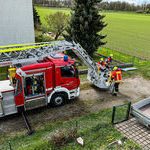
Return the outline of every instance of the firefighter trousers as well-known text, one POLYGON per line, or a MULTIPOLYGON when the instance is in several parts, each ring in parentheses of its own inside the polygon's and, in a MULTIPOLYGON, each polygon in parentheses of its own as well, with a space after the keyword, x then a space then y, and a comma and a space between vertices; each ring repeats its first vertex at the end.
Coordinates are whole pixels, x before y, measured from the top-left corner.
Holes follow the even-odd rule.
POLYGON ((115 83, 114 86, 114 93, 118 93, 119 89, 119 84, 121 83, 115 83))

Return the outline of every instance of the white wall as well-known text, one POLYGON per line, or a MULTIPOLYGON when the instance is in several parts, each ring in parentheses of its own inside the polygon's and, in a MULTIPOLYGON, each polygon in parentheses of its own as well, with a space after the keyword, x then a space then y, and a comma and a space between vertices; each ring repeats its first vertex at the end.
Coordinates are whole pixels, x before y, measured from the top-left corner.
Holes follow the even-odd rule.
POLYGON ((34 37, 34 30, 33 17, 33 13, 32 0, 0 0, 0 46, 3 45, 17 44, 26 43, 33 43, 35 42, 34 37))

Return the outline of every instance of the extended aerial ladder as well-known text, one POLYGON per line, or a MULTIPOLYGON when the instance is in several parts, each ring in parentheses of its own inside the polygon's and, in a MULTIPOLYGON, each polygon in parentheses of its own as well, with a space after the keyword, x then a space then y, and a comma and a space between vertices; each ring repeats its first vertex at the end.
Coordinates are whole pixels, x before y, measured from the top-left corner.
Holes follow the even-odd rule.
POLYGON ((63 52, 67 50, 72 50, 88 67, 88 80, 90 81, 96 86, 100 88, 107 88, 109 87, 107 83, 107 76, 99 76, 98 74, 98 70, 97 65, 93 60, 82 47, 74 42, 60 41, 55 41, 53 42, 36 43, 30 44, 26 44, 7 46, 0 46, 0 66, 16 65, 18 64, 25 65, 33 63, 35 63, 39 60, 41 60, 45 57, 49 56, 50 55, 54 55, 58 53, 63 52))

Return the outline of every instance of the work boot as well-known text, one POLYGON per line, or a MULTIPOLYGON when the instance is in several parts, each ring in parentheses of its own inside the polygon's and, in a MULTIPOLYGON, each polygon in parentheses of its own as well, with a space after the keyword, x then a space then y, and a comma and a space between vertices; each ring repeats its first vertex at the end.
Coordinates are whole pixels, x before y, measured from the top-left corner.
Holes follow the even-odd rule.
POLYGON ((117 93, 113 93, 113 96, 117 96, 117 93))

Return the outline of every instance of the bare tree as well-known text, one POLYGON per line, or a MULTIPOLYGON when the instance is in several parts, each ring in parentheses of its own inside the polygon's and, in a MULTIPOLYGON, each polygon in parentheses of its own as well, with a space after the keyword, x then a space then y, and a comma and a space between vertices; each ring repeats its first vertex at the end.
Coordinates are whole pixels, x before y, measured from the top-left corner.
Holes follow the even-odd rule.
POLYGON ((64 31, 68 21, 69 15, 66 14, 62 12, 57 12, 54 14, 50 14, 47 16, 45 18, 46 21, 48 26, 48 30, 54 33, 55 33, 56 37, 55 35, 55 40, 59 39, 58 38, 63 32, 64 31))

